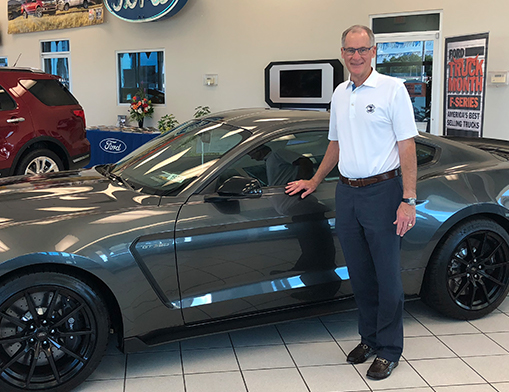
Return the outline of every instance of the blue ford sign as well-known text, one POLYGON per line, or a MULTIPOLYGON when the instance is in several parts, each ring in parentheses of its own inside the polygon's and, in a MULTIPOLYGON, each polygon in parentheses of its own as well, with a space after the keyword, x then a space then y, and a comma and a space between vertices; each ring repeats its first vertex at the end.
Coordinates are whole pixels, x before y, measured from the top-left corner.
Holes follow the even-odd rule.
POLYGON ((187 0, 105 0, 105 4, 108 10, 114 15, 123 20, 130 22, 145 22, 157 20, 164 17, 169 17, 174 15, 182 9, 187 2, 187 0))
POLYGON ((126 143, 121 140, 114 138, 107 138, 100 141, 99 146, 103 151, 110 153, 121 153, 125 151, 126 151, 127 147, 126 143))

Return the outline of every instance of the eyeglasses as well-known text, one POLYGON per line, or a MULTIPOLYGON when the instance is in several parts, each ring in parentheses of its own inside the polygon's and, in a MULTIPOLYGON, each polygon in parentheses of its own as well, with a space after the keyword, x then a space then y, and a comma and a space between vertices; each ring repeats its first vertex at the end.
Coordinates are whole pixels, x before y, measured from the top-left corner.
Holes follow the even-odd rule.
POLYGON ((358 52, 360 56, 365 55, 374 47, 372 45, 371 47, 367 47, 353 48, 352 47, 346 48, 342 48, 345 53, 349 56, 351 56, 355 55, 355 52, 358 52))

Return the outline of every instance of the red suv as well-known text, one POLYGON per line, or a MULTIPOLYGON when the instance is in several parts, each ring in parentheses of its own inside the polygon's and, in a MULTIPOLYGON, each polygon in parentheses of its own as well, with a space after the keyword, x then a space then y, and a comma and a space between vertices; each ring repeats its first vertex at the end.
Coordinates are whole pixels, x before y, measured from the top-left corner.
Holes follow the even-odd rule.
POLYGON ((84 110, 75 98, 59 80, 58 76, 46 74, 41 71, 24 68, 0 68, 0 178, 8 175, 36 174, 73 169, 87 165, 90 160, 90 144, 86 138, 84 110))

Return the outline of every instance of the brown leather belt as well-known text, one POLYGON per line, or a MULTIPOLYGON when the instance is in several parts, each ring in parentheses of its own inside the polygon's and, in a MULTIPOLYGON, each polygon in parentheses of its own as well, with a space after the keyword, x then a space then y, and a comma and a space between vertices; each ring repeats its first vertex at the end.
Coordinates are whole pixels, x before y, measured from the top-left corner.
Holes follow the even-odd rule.
POLYGON ((393 170, 373 176, 365 178, 356 179, 346 178, 340 174, 339 176, 342 183, 354 187, 362 187, 384 181, 401 175, 401 168, 396 168, 398 169, 393 170))

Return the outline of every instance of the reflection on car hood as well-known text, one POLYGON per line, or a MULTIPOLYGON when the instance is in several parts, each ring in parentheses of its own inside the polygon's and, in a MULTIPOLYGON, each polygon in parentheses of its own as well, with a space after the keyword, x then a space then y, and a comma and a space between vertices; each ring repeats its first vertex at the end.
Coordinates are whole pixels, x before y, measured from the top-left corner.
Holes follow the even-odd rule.
POLYGON ((45 221, 49 220, 77 217, 90 214, 102 214, 124 208, 134 207, 142 205, 157 205, 159 197, 143 195, 128 189, 120 184, 116 184, 98 173, 95 169, 42 174, 35 176, 22 176, 0 179, 0 230, 6 226, 19 225, 29 222, 45 221))

